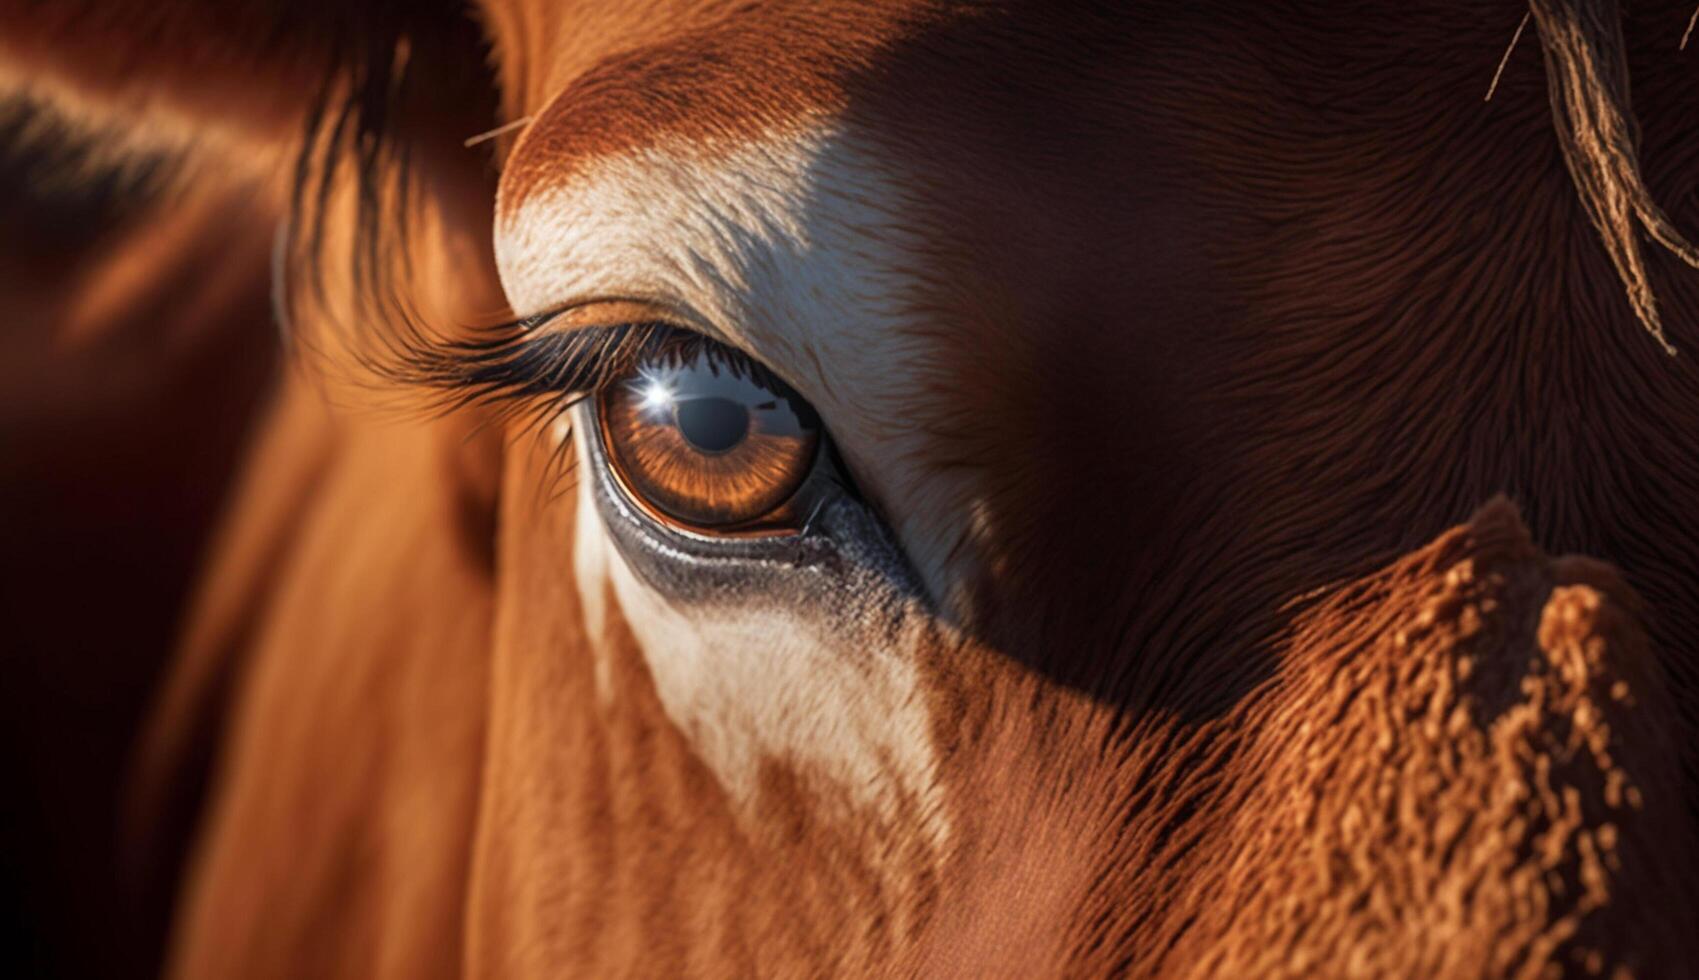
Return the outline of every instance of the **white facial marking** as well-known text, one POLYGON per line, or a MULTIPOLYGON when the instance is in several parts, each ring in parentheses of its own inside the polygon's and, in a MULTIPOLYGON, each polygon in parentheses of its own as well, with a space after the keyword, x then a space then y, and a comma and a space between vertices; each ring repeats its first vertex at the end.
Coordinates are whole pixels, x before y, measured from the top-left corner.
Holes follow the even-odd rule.
MULTIPOLYGON (((893 649, 880 649, 831 630, 815 609, 798 609, 794 616, 777 607, 680 608, 645 584, 612 545, 595 501, 595 490, 588 477, 578 482, 575 558, 576 583, 586 610, 597 609, 595 639, 601 641, 602 599, 610 590, 643 652, 661 705, 732 798, 746 806, 757 800, 761 763, 774 760, 806 780, 821 781, 841 791, 862 812, 839 815, 850 820, 875 816, 894 826, 907 814, 920 820, 922 839, 937 849, 949 831, 939 798, 937 757, 913 648, 923 639, 917 623, 893 649)), ((596 651, 598 686, 605 685, 607 650, 596 651)), ((578 426, 576 452, 587 452, 585 426, 578 426)))
MULTIPOLYGON (((661 304, 780 368, 826 417, 847 457, 880 461, 862 469, 884 482, 887 499, 902 500, 923 571, 934 539, 917 531, 941 526, 936 512, 949 503, 934 474, 922 483, 914 465, 917 436, 901 416, 915 385, 913 358, 904 355, 903 329, 914 294, 914 236, 898 219, 904 208, 895 185, 873 159, 826 122, 732 147, 668 143, 589 163, 501 212, 495 255, 514 312, 525 315, 601 300, 639 300, 661 304)), ((809 780, 827 780, 858 808, 894 820, 900 811, 924 814, 923 837, 936 842, 946 833, 937 794, 937 759, 913 648, 921 641, 917 624, 891 649, 840 634, 817 609, 789 610, 759 601, 716 608, 677 606, 637 577, 608 538, 586 479, 580 484, 574 566, 592 636, 602 640, 603 597, 611 592, 642 648, 661 704, 735 800, 755 801, 763 762, 777 762, 809 780)), ((668 398, 665 378, 643 378, 645 399, 668 398)), ((607 695, 606 653, 598 652, 597 677, 607 695)))
MULTIPOLYGON (((573 551, 574 578, 577 583, 586 636, 590 639, 594 660, 594 677, 598 696, 604 705, 612 700, 611 665, 606 645, 607 554, 611 545, 597 515, 594 497, 587 491, 586 480, 580 477, 575 499, 573 551)), ((560 436, 575 440, 574 450, 582 460, 584 447, 582 434, 575 435, 566 415, 555 424, 569 426, 560 436)))

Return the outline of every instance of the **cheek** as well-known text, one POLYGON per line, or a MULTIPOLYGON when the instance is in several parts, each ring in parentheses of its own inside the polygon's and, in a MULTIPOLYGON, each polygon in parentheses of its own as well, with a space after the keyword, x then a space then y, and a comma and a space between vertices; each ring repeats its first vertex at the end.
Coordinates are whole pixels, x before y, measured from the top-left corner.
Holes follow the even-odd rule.
MULTIPOLYGON (((949 828, 944 809, 937 804, 938 760, 919 652, 935 632, 913 604, 868 598, 868 586, 831 580, 839 571, 764 569, 745 586, 717 587, 707 596, 669 597, 634 569, 608 531, 599 508, 595 473, 583 466, 577 488, 574 563, 590 635, 596 646, 598 689, 603 699, 617 696, 607 683, 617 651, 605 648, 606 620, 617 615, 627 624, 665 714, 732 799, 749 813, 760 809, 763 775, 780 766, 823 801, 837 801, 856 818, 895 826, 919 819, 921 837, 940 845, 949 828)), ((697 562, 690 557, 646 554, 644 561, 697 562)), ((579 426, 577 451, 584 459, 584 426, 579 426)))

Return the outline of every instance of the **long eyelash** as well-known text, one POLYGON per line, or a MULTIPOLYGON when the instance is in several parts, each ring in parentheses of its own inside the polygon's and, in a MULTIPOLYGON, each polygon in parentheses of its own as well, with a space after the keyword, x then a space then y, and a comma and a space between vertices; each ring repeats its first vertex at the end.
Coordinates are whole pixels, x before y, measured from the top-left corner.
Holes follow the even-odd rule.
POLYGON ((595 394, 635 367, 673 329, 662 323, 639 323, 564 331, 542 330, 553 318, 552 314, 493 327, 473 339, 442 342, 408 352, 405 365, 392 373, 406 383, 437 390, 446 408, 547 398, 567 404, 595 394))
MULTIPOLYGON (((545 329, 558 314, 546 314, 488 328, 470 339, 442 340, 408 349, 402 363, 387 372, 392 379, 439 392, 438 408, 448 411, 479 404, 497 406, 491 424, 520 420, 517 432, 548 433, 581 400, 594 397, 635 374, 641 364, 680 363, 707 349, 716 363, 740 375, 767 375, 766 370, 738 351, 720 345, 706 337, 658 321, 556 331, 545 329)), ((572 466, 568 451, 569 439, 559 438, 547 466, 549 477, 539 489, 553 497, 570 490, 572 466)))
POLYGON ((551 502, 571 489, 575 459, 569 451, 571 440, 556 426, 581 399, 593 398, 636 375, 643 365, 679 365, 706 354, 712 367, 786 391, 790 389, 768 369, 745 354, 701 335, 658 321, 563 330, 546 329, 558 314, 545 314, 487 328, 468 339, 440 339, 408 348, 400 364, 386 371, 390 379, 438 392, 437 407, 445 411, 481 404, 497 407, 488 424, 522 423, 509 430, 521 434, 555 433, 544 480, 537 486, 541 502, 551 502))
POLYGON ((743 353, 701 335, 657 321, 558 331, 544 330, 556 314, 547 314, 493 327, 471 339, 440 342, 408 351, 404 365, 390 374, 399 381, 439 391, 445 408, 504 402, 517 405, 545 398, 562 408, 595 395, 632 374, 643 363, 680 364, 707 350, 717 368, 767 384, 783 384, 772 372, 743 353))
MULTIPOLYGON (((515 435, 538 437, 555 429, 579 400, 596 395, 631 372, 680 331, 661 323, 640 323, 570 330, 546 330, 556 314, 546 314, 485 328, 468 339, 438 339, 408 347, 399 363, 391 363, 384 372, 391 380, 437 392, 436 407, 445 412, 473 405, 492 405, 497 409, 485 424, 499 426, 518 420, 515 435)), ((576 462, 569 450, 571 438, 555 439, 545 464, 544 479, 536 485, 537 503, 550 503, 571 490, 576 462)))

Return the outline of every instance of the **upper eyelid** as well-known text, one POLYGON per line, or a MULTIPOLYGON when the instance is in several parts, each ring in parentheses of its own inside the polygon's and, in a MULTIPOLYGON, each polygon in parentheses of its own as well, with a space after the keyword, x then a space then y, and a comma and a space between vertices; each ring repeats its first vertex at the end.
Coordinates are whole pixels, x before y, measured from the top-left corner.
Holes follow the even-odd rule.
POLYGON ((540 323, 559 324, 562 328, 576 330, 641 323, 664 324, 724 341, 722 333, 689 311, 681 309, 672 304, 641 296, 616 294, 575 301, 539 315, 540 323))

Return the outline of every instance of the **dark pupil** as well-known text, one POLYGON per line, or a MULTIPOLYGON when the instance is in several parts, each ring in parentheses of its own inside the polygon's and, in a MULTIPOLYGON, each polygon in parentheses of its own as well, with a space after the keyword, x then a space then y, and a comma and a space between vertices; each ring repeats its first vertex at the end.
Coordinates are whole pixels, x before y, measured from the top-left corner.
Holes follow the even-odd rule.
POLYGON ((732 399, 710 396, 679 399, 675 407, 677 427, 685 439, 697 450, 711 454, 723 453, 738 445, 746 437, 751 417, 744 405, 732 399))

